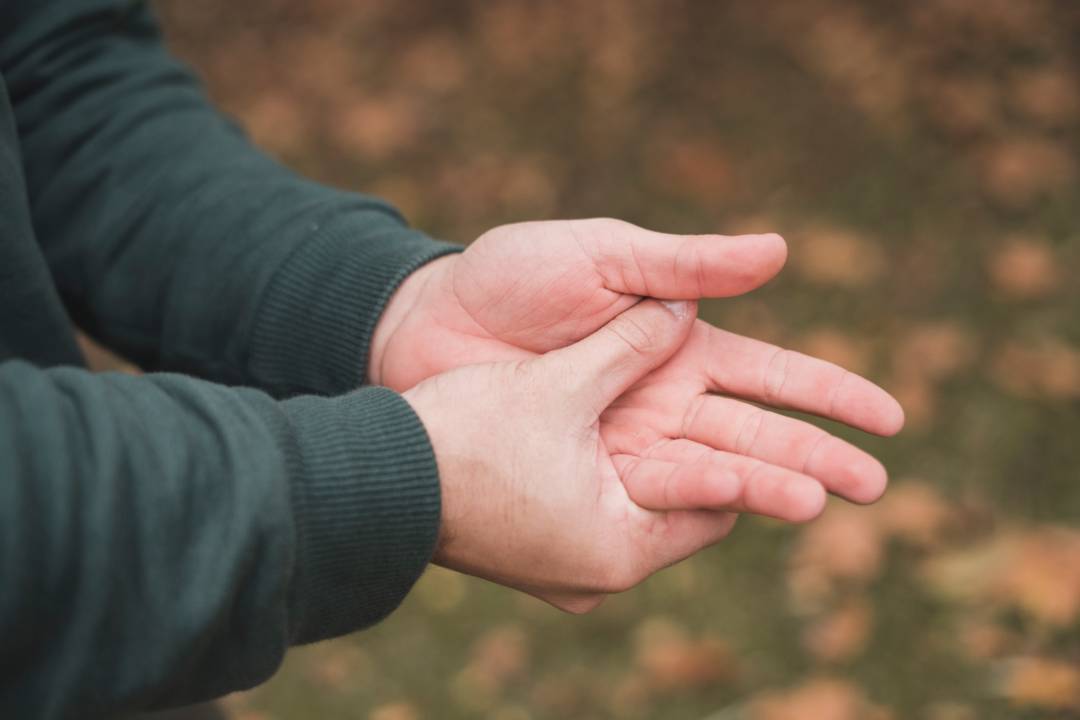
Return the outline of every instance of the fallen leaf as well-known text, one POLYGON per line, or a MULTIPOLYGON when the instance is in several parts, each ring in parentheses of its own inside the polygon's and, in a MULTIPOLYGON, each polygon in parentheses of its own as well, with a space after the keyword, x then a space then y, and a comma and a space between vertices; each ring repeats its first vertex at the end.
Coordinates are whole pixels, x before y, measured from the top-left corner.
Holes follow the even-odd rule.
POLYGON ((529 639, 523 629, 515 625, 504 625, 488 630, 476 640, 471 650, 469 668, 488 678, 499 688, 507 681, 524 673, 528 666, 530 653, 529 639))
POLYGON ((613 714, 618 717, 632 717, 641 714, 646 707, 652 695, 652 686, 644 672, 635 670, 616 682, 612 690, 609 702, 613 714))
POLYGON ((937 381, 951 376, 970 365, 975 360, 975 341, 970 331, 957 321, 949 320, 939 320, 919 324, 905 331, 897 343, 895 366, 898 372, 907 375, 916 375, 937 381))
POLYGON ((1014 73, 1009 84, 1010 103, 1019 113, 1044 126, 1052 128, 1061 127, 1076 119, 1077 111, 1080 106, 1076 89, 1077 81, 1066 68, 1053 65, 1018 71, 1014 73))
POLYGON ((287 155, 301 152, 309 140, 308 136, 310 116, 304 112, 295 98, 284 92, 276 90, 261 94, 248 106, 241 111, 244 126, 256 144, 275 153, 287 155))
POLYGON ((877 576, 882 563, 884 534, 873 515, 865 509, 832 502, 823 516, 803 529, 798 536, 789 559, 788 588, 793 610, 799 613, 810 615, 824 611, 841 585, 864 586, 877 576))
POLYGON ((871 511, 879 520, 886 533, 918 546, 929 547, 937 544, 957 510, 950 506, 935 487, 925 482, 913 480, 903 480, 895 483, 871 511))
POLYGON ((978 720, 978 715, 976 710, 970 705, 964 703, 952 701, 934 702, 926 708, 924 712, 924 716, 925 720, 978 720))
POLYGON ((803 335, 793 343, 793 348, 808 355, 831 362, 859 374, 867 374, 870 363, 870 348, 868 343, 836 328, 816 328, 803 335))
POLYGON ((660 617, 647 619, 640 624, 636 632, 636 663, 653 688, 665 691, 705 686, 730 680, 735 674, 734 656, 720 639, 705 637, 692 638, 686 629, 672 620, 660 617))
POLYGON ((1021 640, 1014 631, 1009 630, 991 619, 974 613, 972 617, 964 618, 959 627, 957 637, 959 645, 968 657, 976 661, 985 661, 997 658, 1013 650, 1021 640))
POLYGON ((984 151, 980 158, 980 168, 984 189, 991 198, 1003 207, 1014 210, 1025 209, 1041 198, 1068 186, 1075 176, 1075 168, 1070 149, 1063 144, 1039 137, 1023 137, 1000 141, 984 151))
POLYGON ((1053 292, 1059 286, 1061 279, 1061 268, 1053 250, 1047 243, 1030 237, 1018 236, 1010 238, 991 254, 988 261, 988 272, 995 287, 1009 296, 1022 299, 1043 297, 1053 292))
POLYGON ((730 160, 720 147, 711 141, 681 138, 670 142, 652 152, 650 173, 672 191, 686 194, 702 207, 713 207, 732 189, 733 173, 730 160))
POLYGON ((959 137, 972 136, 993 130, 1000 121, 999 85, 987 77, 958 77, 937 79, 930 77, 927 83, 925 104, 932 122, 947 133, 959 137))
POLYGON ((810 718, 817 720, 887 720, 893 716, 885 709, 870 702, 860 688, 848 681, 829 678, 812 679, 801 686, 789 690, 768 692, 747 704, 747 715, 753 720, 806 720, 810 718))
POLYGON ((937 406, 935 386, 928 377, 922 374, 903 369, 898 376, 889 383, 888 389, 904 409, 906 422, 905 427, 908 431, 924 429, 932 424, 937 406))
POLYGON ((834 7, 832 12, 819 14, 802 32, 798 40, 803 49, 803 56, 811 70, 821 75, 846 94, 854 107, 866 114, 873 121, 892 130, 906 118, 902 110, 909 96, 909 67, 903 45, 898 45, 890 35, 887 27, 869 21, 856 5, 834 7))
POLYGON ((1004 663, 997 687, 998 692, 1018 707, 1035 707, 1054 710, 1080 709, 1080 667, 1073 663, 1037 657, 1014 658, 1004 663))
POLYGON ((849 229, 833 228, 818 228, 802 235, 792 242, 791 246, 794 269, 808 281, 819 284, 854 288, 867 286, 878 280, 885 268, 885 257, 880 247, 849 229))
POLYGON ((508 704, 500 706, 489 712, 487 716, 487 720, 532 720, 532 715, 525 707, 515 704, 508 704))
POLYGON ((582 713, 585 697, 577 677, 580 672, 580 667, 575 674, 574 668, 570 668, 557 674, 544 677, 533 687, 530 696, 533 704, 547 711, 554 717, 580 717, 582 713))
POLYGON ((353 678, 369 674, 371 667, 371 659, 364 650, 344 640, 338 640, 318 647, 307 666, 313 682, 326 689, 340 691, 350 684, 353 678))
POLYGON ((1047 526, 1023 531, 1013 531, 1000 534, 992 540, 931 558, 924 566, 924 576, 938 592, 959 602, 993 607, 1014 608, 1021 610, 1031 619, 1048 627, 1067 627, 1080 618, 1080 531, 1047 526))
POLYGON ((871 631, 873 614, 871 606, 864 600, 859 598, 850 598, 837 608, 811 623, 803 633, 803 645, 812 656, 823 662, 841 662, 850 660, 858 655, 864 650, 871 631))
POLYGON ((369 720, 419 720, 420 714, 416 707, 410 703, 406 702, 395 702, 376 707, 369 715, 369 720))
POLYGON ((993 583, 993 593, 999 600, 1020 608, 1039 621, 1053 626, 1067 627, 1080 618, 1080 531, 1042 526, 1010 539, 1008 560, 1004 561, 993 583))
POLYGON ((442 93, 452 92, 460 87, 466 78, 467 71, 461 45, 450 33, 435 32, 422 36, 410 44, 396 61, 401 75, 401 83, 410 88, 417 88, 431 92, 442 93))
POLYGON ((373 160, 384 160, 414 145, 419 138, 421 131, 421 111, 412 100, 402 95, 379 98, 368 97, 351 102, 337 114, 331 126, 334 141, 343 151, 354 153, 373 160))
POLYGON ((1080 397, 1080 351, 1057 340, 1048 338, 1043 340, 1022 342, 1018 340, 1008 341, 994 353, 990 366, 990 373, 996 384, 1011 394, 1026 398, 1046 398, 1071 399, 1080 397))

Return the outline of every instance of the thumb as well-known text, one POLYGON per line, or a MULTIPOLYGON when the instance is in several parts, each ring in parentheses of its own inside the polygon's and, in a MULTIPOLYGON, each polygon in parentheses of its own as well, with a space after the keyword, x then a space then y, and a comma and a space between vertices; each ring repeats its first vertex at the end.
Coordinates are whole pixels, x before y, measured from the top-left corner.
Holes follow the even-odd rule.
POLYGON ((608 219, 574 221, 574 237, 583 239, 583 247, 591 252, 596 268, 608 289, 621 293, 676 298, 729 297, 746 293, 766 283, 780 271, 787 259, 787 245, 781 236, 772 233, 734 236, 706 235, 677 235, 651 231, 625 222, 608 219))
POLYGON ((696 315, 696 303, 689 301, 662 301, 646 299, 623 312, 593 334, 566 348, 546 354, 538 360, 555 374, 561 386, 569 386, 593 411, 600 412, 638 380, 670 358, 686 339, 696 315))

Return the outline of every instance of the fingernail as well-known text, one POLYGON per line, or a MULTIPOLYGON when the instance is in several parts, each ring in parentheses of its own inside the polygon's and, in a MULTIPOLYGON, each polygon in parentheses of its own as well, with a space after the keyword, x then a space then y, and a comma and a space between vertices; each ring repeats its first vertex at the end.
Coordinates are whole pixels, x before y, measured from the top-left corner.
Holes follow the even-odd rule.
POLYGON ((688 313, 689 307, 689 303, 686 301, 682 301, 660 300, 660 303, 666 308, 678 319, 684 319, 688 313))

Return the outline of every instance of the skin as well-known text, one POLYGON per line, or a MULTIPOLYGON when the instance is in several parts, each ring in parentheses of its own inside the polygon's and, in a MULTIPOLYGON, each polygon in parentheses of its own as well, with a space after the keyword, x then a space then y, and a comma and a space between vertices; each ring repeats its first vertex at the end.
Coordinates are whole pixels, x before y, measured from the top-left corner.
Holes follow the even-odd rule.
POLYGON ((443 484, 444 510, 437 562, 535 594, 564 609, 578 611, 727 535, 737 512, 752 512, 797 522, 812 519, 823 510, 826 491, 859 503, 876 501, 886 486, 886 470, 870 455, 812 425, 762 409, 767 406, 812 412, 876 434, 892 435, 903 426, 903 412, 894 399, 876 385, 835 365, 727 332, 694 318, 697 298, 738 296, 766 283, 786 260, 786 245, 778 235, 682 236, 651 232, 620 221, 599 219, 516 224, 490 230, 460 255, 442 258, 413 273, 390 301, 373 338, 370 380, 406 393, 432 438, 443 484), (642 296, 685 301, 678 316, 642 296))

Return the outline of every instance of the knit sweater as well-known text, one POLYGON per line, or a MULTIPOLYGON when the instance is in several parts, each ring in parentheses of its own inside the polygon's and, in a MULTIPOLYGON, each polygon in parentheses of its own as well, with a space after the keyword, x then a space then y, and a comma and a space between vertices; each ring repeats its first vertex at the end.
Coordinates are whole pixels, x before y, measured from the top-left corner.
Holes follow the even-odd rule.
POLYGON ((456 248, 411 231, 394 209, 374 198, 330 189, 300 178, 250 146, 238 129, 211 108, 190 72, 167 54, 147 8, 124 0, 4 0, 0 5, 0 638, 0 718, 89 718, 193 702, 257 684, 273 674, 288 646, 340 635, 377 622, 395 608, 429 561, 437 535, 440 501, 436 462, 423 426, 402 397, 384 388, 361 388, 371 337, 383 307, 400 282, 417 267, 456 248), (74 340, 73 323, 150 371, 144 376, 87 372, 74 340))

